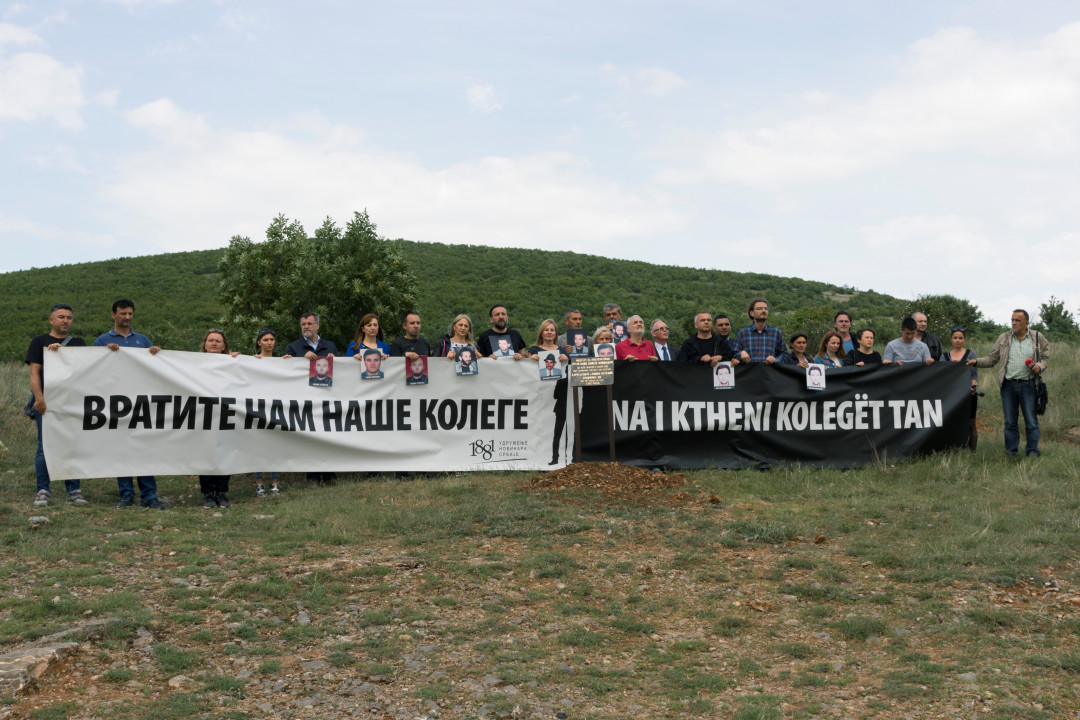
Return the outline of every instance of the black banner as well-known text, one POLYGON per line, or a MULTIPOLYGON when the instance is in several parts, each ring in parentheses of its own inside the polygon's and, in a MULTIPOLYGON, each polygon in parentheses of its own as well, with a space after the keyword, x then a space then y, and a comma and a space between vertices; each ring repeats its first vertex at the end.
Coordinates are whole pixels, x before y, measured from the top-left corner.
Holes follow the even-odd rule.
MULTIPOLYGON (((851 467, 884 460, 896 460, 966 444, 970 409, 970 369, 950 363, 834 369, 828 371, 826 390, 807 390, 805 370, 796 366, 767 366, 759 364, 735 367, 735 388, 714 391, 711 368, 703 364, 616 361, 613 394, 617 462, 646 467, 693 468, 740 468, 798 464, 828 467, 851 467)), ((606 388, 584 388, 581 415, 582 461, 608 461, 606 388)))

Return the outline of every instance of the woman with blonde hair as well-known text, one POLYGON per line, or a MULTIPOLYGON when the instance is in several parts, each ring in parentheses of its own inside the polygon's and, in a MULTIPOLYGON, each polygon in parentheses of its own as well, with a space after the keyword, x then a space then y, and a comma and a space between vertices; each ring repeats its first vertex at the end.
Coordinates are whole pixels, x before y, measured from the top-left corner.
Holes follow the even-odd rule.
POLYGON ((550 352, 557 353, 559 362, 567 362, 567 357, 557 343, 558 331, 556 323, 553 319, 549 318, 542 321, 539 327, 535 344, 530 347, 528 352, 532 359, 538 360, 541 352, 550 352))
POLYGON ((446 357, 454 360, 459 349, 465 347, 475 346, 472 330, 472 320, 467 314, 458 314, 451 322, 448 333, 437 342, 432 355, 436 357, 446 357))

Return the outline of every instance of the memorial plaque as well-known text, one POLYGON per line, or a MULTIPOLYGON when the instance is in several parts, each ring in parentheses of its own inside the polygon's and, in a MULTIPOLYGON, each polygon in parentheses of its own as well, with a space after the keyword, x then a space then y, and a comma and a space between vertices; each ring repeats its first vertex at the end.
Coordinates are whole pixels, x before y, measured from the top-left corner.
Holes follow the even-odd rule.
POLYGON ((569 366, 570 372, 570 383, 572 387, 579 387, 613 385, 614 381, 613 366, 615 361, 609 357, 584 357, 575 359, 569 366))

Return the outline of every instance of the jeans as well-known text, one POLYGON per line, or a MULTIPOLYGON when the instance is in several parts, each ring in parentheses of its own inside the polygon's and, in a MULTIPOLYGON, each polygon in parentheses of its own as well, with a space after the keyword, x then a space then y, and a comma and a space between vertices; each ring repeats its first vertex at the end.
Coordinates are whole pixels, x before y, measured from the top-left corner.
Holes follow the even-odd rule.
MULTIPOLYGON (((156 481, 154 476, 138 476, 137 480, 140 492, 140 501, 142 505, 146 505, 157 497, 157 490, 156 481)), ((118 477, 117 480, 119 490, 121 497, 127 497, 134 498, 134 492, 133 477, 118 477)))
POLYGON ((1040 433, 1035 405, 1035 381, 1012 382, 1007 380, 1001 385, 1001 396, 1004 419, 1004 430, 1005 448, 1008 454, 1014 455, 1018 452, 1019 442, 1018 411, 1022 413, 1024 418, 1026 441, 1026 455, 1038 454, 1038 445, 1040 433))
MULTIPOLYGON (((257 484, 262 484, 264 475, 264 473, 257 470, 254 474, 254 478, 257 484)), ((277 484, 279 481, 279 471, 274 471, 269 473, 271 480, 272 484, 277 484)))
MULTIPOLYGON (((35 413, 35 418, 37 429, 38 443, 35 458, 35 468, 37 483, 37 490, 50 492, 50 477, 48 472, 43 449, 42 420, 42 413, 35 413)), ((67 493, 75 492, 80 490, 80 479, 64 480, 67 493)))

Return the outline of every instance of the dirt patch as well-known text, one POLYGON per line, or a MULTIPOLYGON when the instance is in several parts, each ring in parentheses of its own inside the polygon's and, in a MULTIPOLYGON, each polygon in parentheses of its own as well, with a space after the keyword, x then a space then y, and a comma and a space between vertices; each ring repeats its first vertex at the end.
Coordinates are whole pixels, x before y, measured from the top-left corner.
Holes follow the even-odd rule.
POLYGON ((696 482, 681 473, 666 473, 614 463, 599 463, 586 462, 571 464, 559 470, 538 475, 526 480, 526 488, 548 491, 574 489, 592 489, 606 497, 636 504, 653 504, 661 501, 670 504, 684 504, 691 501, 698 493, 696 482), (672 493, 664 492, 676 488, 686 488, 683 492, 672 493))
POLYGON ((1080 444, 1080 427, 1072 427, 1064 430, 1063 434, 1066 440, 1075 444, 1080 444))

